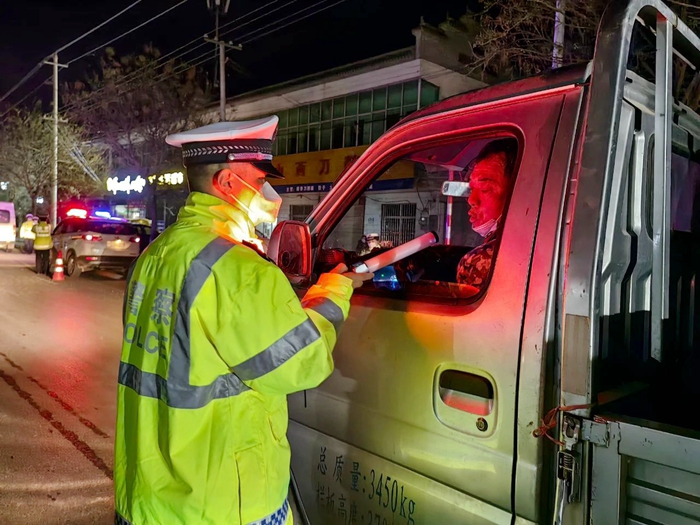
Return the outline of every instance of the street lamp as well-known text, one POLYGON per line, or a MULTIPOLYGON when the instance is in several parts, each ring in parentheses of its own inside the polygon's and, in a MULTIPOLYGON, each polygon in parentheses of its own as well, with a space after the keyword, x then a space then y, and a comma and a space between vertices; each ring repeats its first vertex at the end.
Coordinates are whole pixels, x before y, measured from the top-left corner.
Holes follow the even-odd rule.
POLYGON ((9 183, 4 181, 0 181, 0 190, 5 191, 7 191, 9 186, 9 183))
POLYGON ((41 196, 40 196, 36 198, 36 203, 39 204, 43 204, 44 202, 44 198, 41 196))

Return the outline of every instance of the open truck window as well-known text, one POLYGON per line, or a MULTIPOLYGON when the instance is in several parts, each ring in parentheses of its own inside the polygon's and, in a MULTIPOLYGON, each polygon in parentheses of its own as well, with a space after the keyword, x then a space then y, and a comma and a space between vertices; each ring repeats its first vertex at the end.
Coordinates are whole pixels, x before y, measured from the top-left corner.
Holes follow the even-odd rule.
POLYGON ((477 296, 487 288, 494 265, 508 204, 515 181, 519 142, 510 136, 455 141, 416 150, 400 158, 381 170, 324 241, 316 261, 315 273, 326 272, 342 261, 350 267, 431 231, 438 235, 438 243, 375 273, 375 280, 362 288, 362 292, 395 295, 409 294, 447 298, 468 298, 477 296), (412 187, 385 192, 387 187, 399 187, 404 181, 413 181, 412 187))

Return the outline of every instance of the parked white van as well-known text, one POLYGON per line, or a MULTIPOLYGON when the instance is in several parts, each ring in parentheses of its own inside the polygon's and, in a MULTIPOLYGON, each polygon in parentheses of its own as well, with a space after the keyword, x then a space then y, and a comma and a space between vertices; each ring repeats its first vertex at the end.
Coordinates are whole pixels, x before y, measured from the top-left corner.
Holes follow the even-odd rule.
POLYGON ((14 204, 10 202, 0 202, 0 249, 3 249, 7 252, 14 250, 16 237, 16 221, 14 204))

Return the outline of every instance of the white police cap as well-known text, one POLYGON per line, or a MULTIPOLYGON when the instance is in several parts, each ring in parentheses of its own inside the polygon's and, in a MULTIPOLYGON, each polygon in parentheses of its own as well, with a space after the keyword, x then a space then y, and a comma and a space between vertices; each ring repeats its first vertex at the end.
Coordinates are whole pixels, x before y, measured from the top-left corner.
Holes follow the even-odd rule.
POLYGON ((265 118, 247 121, 229 122, 221 122, 182 132, 171 134, 166 138, 166 142, 170 145, 183 148, 183 162, 185 166, 196 164, 214 164, 230 162, 244 162, 251 163, 271 177, 278 178, 285 178, 272 164, 272 144, 276 135, 279 118, 275 115, 265 118))

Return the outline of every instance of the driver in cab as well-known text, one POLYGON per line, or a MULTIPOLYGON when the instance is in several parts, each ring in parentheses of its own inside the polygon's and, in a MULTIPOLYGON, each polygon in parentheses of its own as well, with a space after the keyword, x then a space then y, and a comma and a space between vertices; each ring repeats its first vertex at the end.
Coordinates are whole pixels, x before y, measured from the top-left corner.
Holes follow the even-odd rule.
POLYGON ((472 168, 466 172, 470 191, 467 201, 470 207, 469 218, 473 230, 485 239, 483 243, 465 255, 461 260, 457 269, 457 284, 470 286, 481 290, 489 276, 506 204, 512 189, 513 169, 515 158, 512 138, 492 142, 485 146, 471 164, 472 168))

